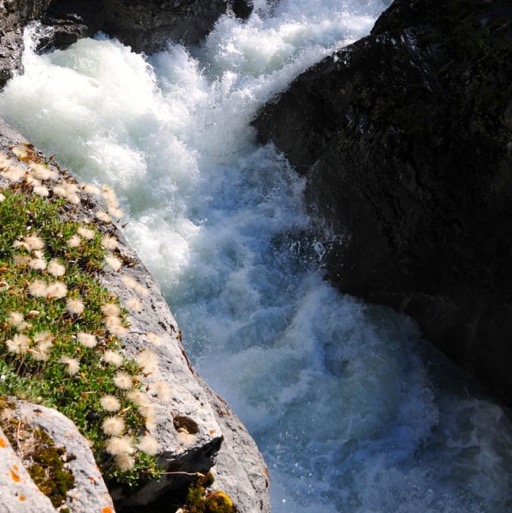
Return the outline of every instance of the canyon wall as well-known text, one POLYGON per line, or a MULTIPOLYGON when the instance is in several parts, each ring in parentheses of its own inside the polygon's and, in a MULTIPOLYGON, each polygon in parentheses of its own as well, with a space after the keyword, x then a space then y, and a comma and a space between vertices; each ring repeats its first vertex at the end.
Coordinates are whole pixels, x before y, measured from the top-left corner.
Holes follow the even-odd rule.
POLYGON ((512 315, 512 271, 509 264, 512 253, 512 127, 512 7, 508 1, 467 0, 398 0, 380 17, 370 35, 318 64, 298 78, 285 93, 265 107, 254 123, 259 132, 260 142, 273 141, 302 175, 307 176, 307 204, 320 225, 331 234, 325 264, 328 277, 339 289, 376 303, 387 304, 416 318, 428 338, 510 404, 512 400, 512 315))

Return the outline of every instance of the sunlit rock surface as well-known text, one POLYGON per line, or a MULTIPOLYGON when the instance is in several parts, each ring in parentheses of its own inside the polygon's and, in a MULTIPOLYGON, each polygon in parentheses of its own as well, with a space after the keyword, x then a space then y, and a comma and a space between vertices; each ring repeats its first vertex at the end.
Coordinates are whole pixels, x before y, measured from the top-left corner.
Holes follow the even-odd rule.
MULTIPOLYGON (((108 223, 105 227, 108 233, 119 240, 119 251, 124 264, 122 273, 113 270, 105 271, 101 278, 104 285, 123 302, 137 295, 139 306, 131 312, 131 326, 128 335, 123 339, 126 355, 133 356, 140 350, 149 348, 157 357, 158 365, 144 377, 144 383, 156 406, 156 422, 151 434, 157 439, 159 446, 158 459, 168 473, 160 480, 152 482, 133 495, 119 490, 110 490, 119 508, 151 503, 162 495, 183 492, 195 473, 212 471, 218 478, 216 485, 233 498, 240 513, 269 512, 267 469, 254 442, 242 424, 222 400, 213 393, 192 368, 181 344, 181 332, 156 284, 115 225, 108 223), (156 384, 165 386, 167 394, 158 394, 156 384), (133 287, 126 284, 138 284, 133 287)), ((92 221, 96 212, 102 208, 95 196, 83 193, 72 215, 76 219, 92 221)), ((0 120, 0 150, 7 151, 10 145, 22 143, 24 138, 0 120)), ((0 188, 7 184, 0 182, 0 188)))

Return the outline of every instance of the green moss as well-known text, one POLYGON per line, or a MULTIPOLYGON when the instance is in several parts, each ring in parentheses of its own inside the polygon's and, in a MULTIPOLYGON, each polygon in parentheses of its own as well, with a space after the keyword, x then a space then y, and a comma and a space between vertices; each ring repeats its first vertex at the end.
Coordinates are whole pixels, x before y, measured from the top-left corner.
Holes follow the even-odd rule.
POLYGON ((199 476, 190 486, 188 491, 185 505, 182 506, 183 511, 187 513, 236 513, 237 509, 229 495, 221 491, 209 491, 208 488, 214 483, 213 474, 209 473, 205 476, 199 476))
POLYGON ((58 507, 64 503, 67 492, 74 487, 75 483, 74 477, 71 471, 64 466, 63 459, 65 455, 65 450, 60 447, 56 447, 52 440, 46 433, 41 430, 34 430, 35 442, 34 452, 32 456, 33 462, 27 469, 33 480, 42 492, 50 498, 54 507, 58 507))

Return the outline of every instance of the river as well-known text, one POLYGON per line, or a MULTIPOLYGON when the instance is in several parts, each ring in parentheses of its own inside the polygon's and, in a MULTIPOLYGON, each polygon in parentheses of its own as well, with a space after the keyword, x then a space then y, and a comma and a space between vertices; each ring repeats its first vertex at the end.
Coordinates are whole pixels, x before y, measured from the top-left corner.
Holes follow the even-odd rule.
POLYGON ((273 147, 259 147, 250 123, 262 105, 288 86, 295 76, 325 56, 367 34, 386 3, 379 0, 282 0, 274 5, 257 0, 254 14, 246 22, 223 16, 201 46, 187 48, 171 43, 167 51, 145 57, 102 35, 80 41, 66 50, 38 56, 31 49, 31 34, 26 34, 25 73, 14 78, 0 95, 0 113, 36 145, 53 154, 84 182, 113 185, 122 202, 124 233, 154 275, 182 329, 187 352, 202 375, 243 419, 264 455, 271 472, 273 513, 499 513, 512 512, 512 428, 507 411, 483 394, 423 340, 414 322, 385 308, 368 305, 334 290, 323 280, 321 267, 326 241, 337 234, 314 233, 303 204, 304 183, 273 147))

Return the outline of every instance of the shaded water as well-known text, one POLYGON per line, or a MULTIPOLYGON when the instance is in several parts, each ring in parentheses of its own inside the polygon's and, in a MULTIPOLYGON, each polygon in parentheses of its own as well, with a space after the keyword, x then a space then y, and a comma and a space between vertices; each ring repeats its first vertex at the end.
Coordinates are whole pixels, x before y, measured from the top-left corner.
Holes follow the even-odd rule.
POLYGON ((477 396, 452 367, 424 343, 413 322, 384 308, 372 307, 340 294, 324 282, 319 269, 323 253, 322 234, 314 236, 302 203, 303 182, 272 147, 257 147, 250 121, 263 104, 288 85, 296 75, 331 52, 367 33, 385 4, 378 0, 283 0, 273 7, 260 0, 247 23, 224 16, 202 46, 190 49, 171 44, 168 51, 145 58, 105 36, 81 41, 66 50, 38 57, 28 49, 24 58, 25 74, 12 80, 0 96, 0 113, 40 147, 54 153, 83 180, 114 185, 126 212, 125 234, 156 277, 183 331, 187 350, 203 377, 231 404, 257 440, 271 470, 273 511, 277 513, 412 513, 499 513, 511 511, 512 428, 504 411, 493 402, 477 396))

